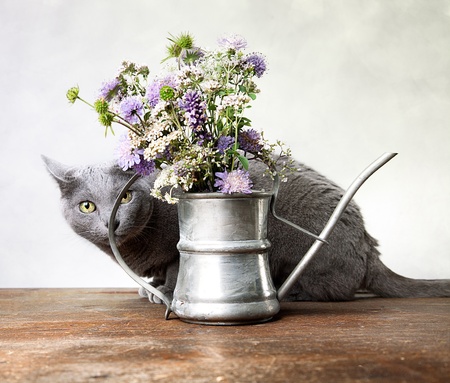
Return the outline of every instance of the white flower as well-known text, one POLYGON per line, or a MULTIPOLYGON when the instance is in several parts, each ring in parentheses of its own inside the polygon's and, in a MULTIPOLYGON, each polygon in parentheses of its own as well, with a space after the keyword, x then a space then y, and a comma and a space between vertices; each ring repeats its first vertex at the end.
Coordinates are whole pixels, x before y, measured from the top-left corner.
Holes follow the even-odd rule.
POLYGON ((180 86, 189 86, 192 82, 197 83, 203 80, 204 76, 204 72, 203 71, 200 67, 194 66, 184 66, 176 73, 177 77, 177 81, 179 81, 180 86))
POLYGON ((151 139, 147 138, 148 142, 148 146, 144 151, 144 158, 148 160, 154 159, 160 157, 164 155, 167 148, 171 142, 178 139, 182 134, 178 129, 165 135, 160 134, 158 139, 156 135, 151 139))
POLYGON ((239 94, 241 95, 232 95, 224 96, 222 100, 222 103, 217 108, 219 112, 224 110, 228 107, 232 107, 236 110, 242 109, 246 103, 247 105, 251 100, 252 99, 248 96, 239 94))
POLYGON ((173 189, 177 187, 178 180, 176 176, 173 171, 173 167, 167 167, 161 171, 159 175, 156 179, 154 183, 153 189, 151 191, 152 196, 159 199, 163 199, 170 204, 174 204, 178 202, 178 199, 172 196, 173 189), (169 192, 162 193, 162 189, 166 187, 171 187, 169 192))
POLYGON ((221 86, 219 82, 215 80, 211 79, 211 80, 204 81, 201 85, 203 91, 207 93, 211 93, 216 91, 220 89, 221 86))

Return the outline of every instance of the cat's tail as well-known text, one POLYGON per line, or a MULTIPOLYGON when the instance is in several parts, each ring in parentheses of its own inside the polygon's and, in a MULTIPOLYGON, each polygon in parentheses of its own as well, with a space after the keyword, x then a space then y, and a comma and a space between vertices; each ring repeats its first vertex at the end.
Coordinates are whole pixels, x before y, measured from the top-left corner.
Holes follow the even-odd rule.
POLYGON ((445 297, 450 297, 450 279, 434 280, 428 280, 407 278, 397 274, 384 265, 378 257, 374 257, 368 261, 366 279, 366 288, 371 292, 381 297, 394 298, 445 297))

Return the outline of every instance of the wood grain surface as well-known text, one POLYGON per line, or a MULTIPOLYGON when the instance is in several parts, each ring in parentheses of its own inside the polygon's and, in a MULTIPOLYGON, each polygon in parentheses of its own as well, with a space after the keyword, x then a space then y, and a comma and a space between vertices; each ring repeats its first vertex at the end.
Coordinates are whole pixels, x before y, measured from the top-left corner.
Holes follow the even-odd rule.
POLYGON ((135 289, 0 289, 0 382, 127 382, 348 382, 449 382, 450 373, 450 299, 389 299, 369 298, 348 302, 325 303, 311 302, 282 303, 282 309, 275 319, 265 324, 241 326, 207 326, 184 323, 172 315, 169 320, 164 320, 165 308, 139 297, 135 289))

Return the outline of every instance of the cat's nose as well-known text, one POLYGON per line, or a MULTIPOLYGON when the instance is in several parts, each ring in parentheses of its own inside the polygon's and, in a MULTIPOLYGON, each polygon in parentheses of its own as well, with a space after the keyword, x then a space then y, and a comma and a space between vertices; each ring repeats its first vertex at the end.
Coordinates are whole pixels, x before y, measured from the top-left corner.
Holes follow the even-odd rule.
MULTIPOLYGON (((116 219, 114 222, 114 228, 113 226, 114 231, 116 231, 120 224, 120 221, 116 219)), ((105 226, 108 228, 109 228, 109 220, 105 222, 105 226)))

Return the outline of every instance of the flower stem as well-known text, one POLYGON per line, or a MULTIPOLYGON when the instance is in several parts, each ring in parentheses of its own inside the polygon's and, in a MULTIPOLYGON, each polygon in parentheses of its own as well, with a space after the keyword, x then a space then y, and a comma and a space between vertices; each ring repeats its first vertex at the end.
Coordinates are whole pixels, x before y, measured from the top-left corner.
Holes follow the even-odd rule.
MULTIPOLYGON (((124 122, 118 119, 115 119, 114 122, 121 125, 125 127, 134 133, 139 136, 143 136, 143 132, 135 129, 132 125, 126 122, 124 122)), ((115 115, 115 117, 119 117, 120 119, 120 116, 115 115)))
POLYGON ((86 104, 92 108, 95 109, 94 105, 93 105, 82 98, 78 96, 77 95, 77 99, 78 99, 86 104))

